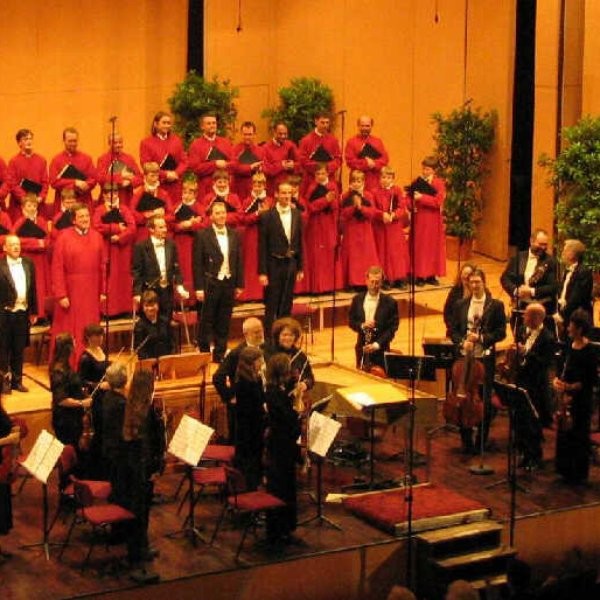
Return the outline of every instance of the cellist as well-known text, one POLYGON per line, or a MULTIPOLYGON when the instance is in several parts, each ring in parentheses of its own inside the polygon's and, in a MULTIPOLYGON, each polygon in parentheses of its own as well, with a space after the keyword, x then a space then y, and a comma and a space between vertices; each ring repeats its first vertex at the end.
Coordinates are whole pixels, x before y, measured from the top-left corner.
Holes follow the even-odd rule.
POLYGON ((476 267, 469 276, 469 284, 472 295, 456 303, 452 321, 452 338, 457 350, 457 356, 473 353, 474 358, 484 365, 484 379, 480 395, 484 403, 483 420, 477 428, 477 438, 473 444, 473 427, 465 427, 460 423, 463 452, 474 455, 481 443, 481 438, 483 434, 483 444, 487 442, 490 422, 493 415, 491 403, 491 396, 495 367, 495 344, 506 337, 506 318, 502 302, 493 298, 485 286, 485 272, 476 267))

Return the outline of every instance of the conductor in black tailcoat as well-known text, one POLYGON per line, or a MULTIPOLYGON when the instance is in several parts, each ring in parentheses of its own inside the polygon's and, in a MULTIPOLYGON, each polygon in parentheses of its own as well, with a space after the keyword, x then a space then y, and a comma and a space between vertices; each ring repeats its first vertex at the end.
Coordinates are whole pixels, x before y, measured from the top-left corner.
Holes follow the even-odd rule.
POLYGON ((239 234, 225 225, 227 216, 225 204, 217 201, 212 203, 210 210, 211 226, 197 232, 194 240, 192 265, 195 294, 198 301, 202 303, 198 341, 200 352, 210 352, 210 344, 214 341, 213 361, 219 363, 223 360, 226 350, 234 301, 242 293, 244 285, 243 259, 239 234))
POLYGON ((303 279, 302 222, 300 212, 291 206, 293 188, 289 183, 281 182, 276 192, 276 205, 271 209, 261 214, 259 224, 259 281, 265 288, 265 316, 264 320, 265 330, 269 333, 274 320, 291 314, 295 281, 303 279))
POLYGON ((137 243, 134 247, 132 262, 133 292, 134 303, 137 307, 140 303, 142 291, 152 290, 158 295, 161 315, 165 316, 169 321, 172 317, 174 289, 184 301, 190 296, 183 286, 183 280, 179 262, 177 248, 173 240, 167 238, 167 226, 164 217, 150 217, 147 225, 151 236, 146 240, 137 243))
POLYGON ((23 360, 24 350, 29 341, 29 331, 30 321, 34 320, 38 311, 34 265, 31 259, 21 256, 21 246, 19 238, 15 235, 6 235, 4 249, 6 256, 0 259, 0 371, 5 377, 10 369, 11 376, 2 380, 2 390, 5 394, 14 390, 25 392, 29 391, 22 383, 23 360))
POLYGON ((384 368, 384 352, 389 351, 391 341, 394 337, 399 325, 399 316, 397 304, 394 298, 386 294, 380 292, 383 276, 382 267, 373 266, 368 269, 366 275, 367 291, 358 293, 353 297, 349 313, 349 325, 351 329, 358 333, 355 349, 357 367, 364 366, 365 361, 384 368))

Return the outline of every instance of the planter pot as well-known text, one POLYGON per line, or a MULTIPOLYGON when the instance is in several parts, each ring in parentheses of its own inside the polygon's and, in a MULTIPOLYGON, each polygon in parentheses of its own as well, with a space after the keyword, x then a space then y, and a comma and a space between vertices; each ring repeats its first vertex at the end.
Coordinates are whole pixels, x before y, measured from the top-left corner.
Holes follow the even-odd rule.
POLYGON ((473 246, 473 239, 467 239, 461 241, 458 237, 446 235, 446 256, 449 260, 465 262, 471 258, 473 246))

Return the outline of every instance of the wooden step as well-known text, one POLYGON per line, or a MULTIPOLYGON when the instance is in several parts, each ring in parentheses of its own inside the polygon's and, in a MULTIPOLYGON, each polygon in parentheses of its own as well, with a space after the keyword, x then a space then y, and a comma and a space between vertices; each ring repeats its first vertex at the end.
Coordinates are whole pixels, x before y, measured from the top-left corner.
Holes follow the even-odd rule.
POLYGON ((484 579, 480 579, 469 581, 476 591, 483 590, 487 588, 501 588, 507 585, 508 581, 507 575, 503 573, 484 579))
POLYGON ((465 579, 469 580, 484 579, 489 576, 499 575, 506 572, 508 560, 512 558, 516 555, 516 549, 511 547, 500 547, 467 554, 453 556, 438 560, 432 560, 433 569, 438 572, 440 578, 448 581, 456 579, 465 579))
POLYGON ((430 558, 440 558, 498 547, 501 543, 502 526, 495 521, 485 520, 477 522, 419 533, 415 536, 419 544, 419 551, 430 558))

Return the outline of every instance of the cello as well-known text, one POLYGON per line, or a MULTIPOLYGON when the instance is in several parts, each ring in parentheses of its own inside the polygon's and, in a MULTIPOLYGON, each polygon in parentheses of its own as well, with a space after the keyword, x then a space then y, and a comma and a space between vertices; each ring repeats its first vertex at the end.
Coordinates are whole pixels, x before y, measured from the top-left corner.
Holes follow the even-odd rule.
POLYGON ((471 428, 477 426, 483 420, 484 406, 479 390, 485 379, 485 368, 475 357, 473 347, 465 352, 465 357, 456 360, 452 368, 452 388, 449 392, 443 411, 444 417, 448 423, 464 428, 471 428))

